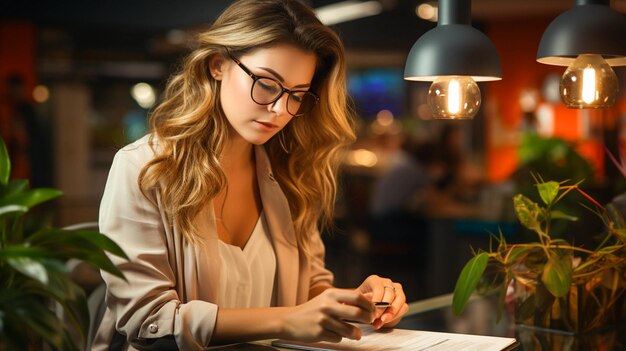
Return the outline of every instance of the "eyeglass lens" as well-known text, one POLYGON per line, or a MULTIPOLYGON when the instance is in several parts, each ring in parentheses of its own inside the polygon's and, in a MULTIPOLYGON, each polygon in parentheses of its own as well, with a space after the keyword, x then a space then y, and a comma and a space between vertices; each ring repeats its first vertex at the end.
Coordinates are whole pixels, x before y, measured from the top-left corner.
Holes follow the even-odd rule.
MULTIPOLYGON (((274 103, 283 94, 283 87, 275 80, 268 78, 258 77, 254 83, 252 89, 252 99, 259 104, 266 105, 274 103)), ((314 95, 305 91, 293 91, 288 92, 287 109, 289 113, 295 116, 301 115, 311 110, 314 105, 315 105, 316 99, 314 95)))

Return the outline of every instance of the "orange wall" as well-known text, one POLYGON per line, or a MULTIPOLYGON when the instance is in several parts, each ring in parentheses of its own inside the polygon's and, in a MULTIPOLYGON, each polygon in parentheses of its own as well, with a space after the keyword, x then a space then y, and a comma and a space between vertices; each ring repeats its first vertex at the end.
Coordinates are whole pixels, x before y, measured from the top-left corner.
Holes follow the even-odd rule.
POLYGON ((36 82, 36 29, 33 24, 25 22, 17 22, 10 21, 6 22, 0 22, 0 77, 2 84, 0 84, 0 92, 3 96, 5 92, 5 81, 8 76, 13 73, 20 73, 25 79, 27 88, 31 91, 36 82))
MULTIPOLYGON (((486 33, 495 45, 499 53, 503 72, 503 81, 489 83, 487 97, 492 113, 486 113, 487 136, 486 149, 486 174, 489 181, 495 182, 507 179, 518 167, 517 146, 519 138, 509 137, 507 142, 502 142, 498 135, 492 133, 509 133, 513 135, 519 134, 521 127, 522 111, 518 100, 521 92, 525 89, 532 88, 541 91, 543 81, 548 74, 553 73, 562 74, 567 67, 546 65, 536 62, 536 53, 543 32, 553 18, 544 19, 506 20, 489 22, 486 28, 486 33), (498 128, 489 127, 497 124, 498 128)), ((582 140, 578 122, 580 110, 567 108, 560 102, 554 105, 554 136, 576 143, 577 150, 595 166, 598 180, 602 179, 604 170, 604 145, 596 140, 582 140)), ((619 101, 613 109, 591 111, 592 123, 602 123, 603 118, 616 118, 620 111, 626 111, 626 104, 619 101)))
MULTIPOLYGON (((514 133, 519 128, 519 124, 522 117, 522 111, 518 101, 520 94, 525 87, 540 87, 543 79, 549 72, 559 72, 562 68, 538 64, 535 59, 538 46, 541 36, 551 19, 531 20, 507 20, 490 22, 486 29, 486 33, 498 50, 502 67, 502 81, 491 83, 488 89, 488 98, 493 105, 494 113, 487 115, 488 119, 498 118, 497 124, 503 128, 514 133)), ((493 145, 490 141, 499 137, 489 134, 494 132, 492 128, 487 128, 486 169, 487 178, 491 181, 496 182, 507 178, 517 169, 517 143, 508 143, 493 145)), ((487 120, 487 126, 497 122, 487 120)))
MULTIPOLYGON (((26 91, 31 93, 37 81, 36 72, 36 30, 35 26, 29 23, 23 22, 5 21, 7 22, 0 22, 0 134, 7 144, 12 142, 15 137, 13 125, 12 115, 6 98, 7 90, 6 81, 10 74, 19 74, 24 78, 26 91)), ((29 175, 29 168, 28 161, 25 154, 19 157, 13 155, 12 164, 12 177, 23 178, 29 175)), ((27 98, 31 98, 30 93, 27 98)))

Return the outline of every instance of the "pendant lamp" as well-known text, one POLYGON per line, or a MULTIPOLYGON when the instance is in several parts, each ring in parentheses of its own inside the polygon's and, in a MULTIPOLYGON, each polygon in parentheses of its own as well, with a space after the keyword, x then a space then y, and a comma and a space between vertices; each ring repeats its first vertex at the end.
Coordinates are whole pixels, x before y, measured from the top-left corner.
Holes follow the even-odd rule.
POLYGON ((429 90, 427 101, 434 118, 445 119, 471 119, 478 112, 481 102, 481 94, 476 82, 501 80, 501 65, 497 51, 486 35, 471 26, 471 0, 439 0, 438 11, 438 24, 419 38, 410 50, 405 66, 404 79, 415 81, 434 81, 429 90))
POLYGON ((575 0, 576 6, 560 15, 551 22, 542 36, 537 53, 537 61, 541 63, 568 67, 561 79, 560 86, 560 96, 568 108, 605 108, 613 105, 618 95, 618 80, 611 66, 621 66, 626 65, 626 18, 621 14, 611 9, 609 5, 609 0, 575 0))

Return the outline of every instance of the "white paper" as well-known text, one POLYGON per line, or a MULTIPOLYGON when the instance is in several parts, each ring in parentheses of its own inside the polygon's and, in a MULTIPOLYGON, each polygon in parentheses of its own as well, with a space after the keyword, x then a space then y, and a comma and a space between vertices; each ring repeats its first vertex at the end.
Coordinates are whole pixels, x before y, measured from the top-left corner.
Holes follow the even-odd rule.
POLYGON ((321 342, 317 343, 304 343, 281 340, 273 341, 272 346, 295 349, 315 351, 319 350, 366 351, 390 351, 394 350, 411 351, 501 351, 514 344, 517 339, 509 338, 437 332, 396 329, 377 331, 370 325, 358 325, 363 332, 361 340, 356 341, 344 338, 340 343, 321 342))

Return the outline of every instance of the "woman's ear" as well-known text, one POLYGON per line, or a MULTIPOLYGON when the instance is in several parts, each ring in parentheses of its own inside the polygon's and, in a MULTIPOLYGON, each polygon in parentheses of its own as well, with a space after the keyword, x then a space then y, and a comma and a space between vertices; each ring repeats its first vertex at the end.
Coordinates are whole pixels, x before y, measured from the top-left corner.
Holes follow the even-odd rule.
POLYGON ((217 53, 211 56, 209 60, 209 67, 210 73, 214 79, 218 80, 218 81, 222 79, 222 74, 225 67, 225 62, 226 62, 223 56, 217 53))

